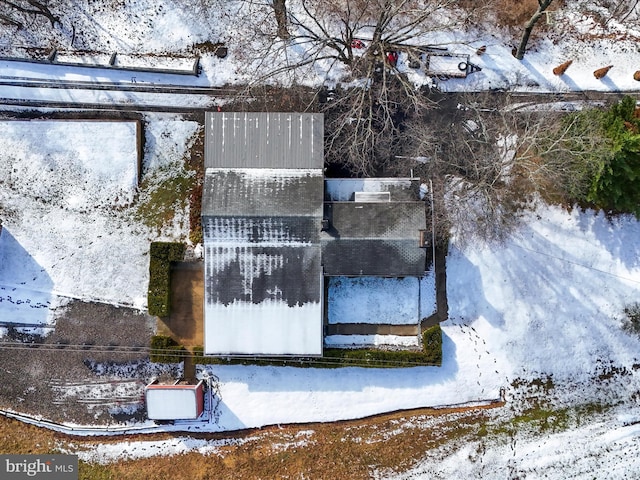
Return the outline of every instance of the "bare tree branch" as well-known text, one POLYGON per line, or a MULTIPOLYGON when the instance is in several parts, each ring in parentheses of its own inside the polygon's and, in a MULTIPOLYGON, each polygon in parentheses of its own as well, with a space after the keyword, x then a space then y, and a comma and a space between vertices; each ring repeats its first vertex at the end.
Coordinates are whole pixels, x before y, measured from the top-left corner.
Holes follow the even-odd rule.
POLYGON ((538 21, 549 7, 553 0, 538 0, 539 7, 526 24, 524 30, 520 43, 516 52, 514 56, 519 60, 523 59, 526 51, 526 47, 528 43, 529 39, 534 27, 538 21))
POLYGON ((53 28, 57 23, 61 23, 59 17, 54 15, 49 8, 46 2, 35 0, 0 0, 0 9, 1 7, 0 17, 8 23, 23 29, 23 23, 20 19, 20 15, 35 16, 42 16, 48 19, 53 28))

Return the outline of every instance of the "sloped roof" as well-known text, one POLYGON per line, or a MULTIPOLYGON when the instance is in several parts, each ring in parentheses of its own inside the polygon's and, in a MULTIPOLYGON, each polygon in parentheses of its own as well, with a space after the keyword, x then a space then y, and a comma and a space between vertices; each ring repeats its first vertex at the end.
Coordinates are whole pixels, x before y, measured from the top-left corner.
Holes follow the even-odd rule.
POLYGON ((323 178, 321 169, 207 169, 204 183, 202 205, 202 215, 231 216, 317 216, 322 216, 323 178))
POLYGON ((421 201, 365 203, 353 201, 349 202, 325 202, 324 218, 328 219, 330 228, 321 234, 323 268, 326 275, 373 275, 396 276, 421 275, 425 272, 426 250, 419 247, 420 230, 426 228, 425 205, 421 201))
POLYGON ((323 150, 324 134, 323 115, 308 113, 222 112, 207 112, 205 116, 205 168, 257 168, 261 169, 286 168, 309 168, 322 169, 324 161, 323 150))
POLYGON ((205 266, 205 353, 217 355, 321 355, 323 342, 322 331, 322 285, 320 233, 323 208, 322 116, 306 114, 217 114, 207 114, 206 167, 202 207, 205 266))

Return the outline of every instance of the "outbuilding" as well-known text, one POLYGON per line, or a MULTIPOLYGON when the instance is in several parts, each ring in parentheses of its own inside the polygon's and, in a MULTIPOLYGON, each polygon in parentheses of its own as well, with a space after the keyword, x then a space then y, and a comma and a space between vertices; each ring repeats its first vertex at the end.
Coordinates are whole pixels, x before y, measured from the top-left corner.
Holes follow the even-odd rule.
POLYGON ((148 418, 152 420, 193 420, 198 418, 204 411, 204 393, 203 380, 194 385, 188 384, 183 384, 179 381, 173 384, 161 384, 155 381, 145 387, 145 395, 148 418))

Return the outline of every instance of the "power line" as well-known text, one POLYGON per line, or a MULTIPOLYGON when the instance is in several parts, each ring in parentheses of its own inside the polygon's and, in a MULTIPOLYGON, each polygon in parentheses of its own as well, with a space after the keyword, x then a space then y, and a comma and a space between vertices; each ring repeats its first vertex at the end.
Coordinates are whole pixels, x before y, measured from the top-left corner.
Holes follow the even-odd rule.
MULTIPOLYGON (((19 342, 0 342, 0 350, 31 350, 52 351, 74 353, 81 353, 136 354, 142 354, 173 357, 184 359, 194 355, 189 351, 172 349, 130 346, 52 343, 32 342, 27 343, 19 342)), ((218 359, 234 361, 281 363, 285 365, 307 364, 364 367, 371 368, 372 364, 380 366, 380 368, 405 366, 439 366, 438 364, 429 362, 414 362, 400 359, 396 360, 372 359, 370 363, 363 359, 328 356, 320 357, 274 357, 238 356, 231 355, 220 357, 199 357, 205 359, 218 359)), ((199 356, 195 356, 196 364, 199 356)))
POLYGON ((621 279, 626 281, 640 284, 640 280, 637 280, 626 277, 607 271, 603 270, 593 267, 577 262, 561 257, 547 253, 538 251, 530 248, 515 244, 513 245, 517 247, 540 255, 552 258, 574 265, 578 266, 598 272, 604 274, 621 279))

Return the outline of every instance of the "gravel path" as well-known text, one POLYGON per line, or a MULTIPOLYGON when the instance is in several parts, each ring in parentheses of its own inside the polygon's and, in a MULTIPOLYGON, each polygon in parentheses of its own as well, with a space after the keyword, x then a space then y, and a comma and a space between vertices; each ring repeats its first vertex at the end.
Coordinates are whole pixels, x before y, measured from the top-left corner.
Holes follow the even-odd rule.
POLYGON ((54 331, 46 337, 35 337, 11 331, 0 343, 22 341, 25 348, 0 348, 0 407, 42 417, 57 422, 108 424, 137 418, 142 419, 146 414, 143 401, 144 386, 152 377, 165 374, 175 376, 180 374, 176 365, 170 367, 149 363, 146 351, 155 329, 155 318, 135 310, 103 304, 75 301, 70 304, 59 318, 54 331), (83 348, 74 348, 70 345, 87 345, 83 348))

